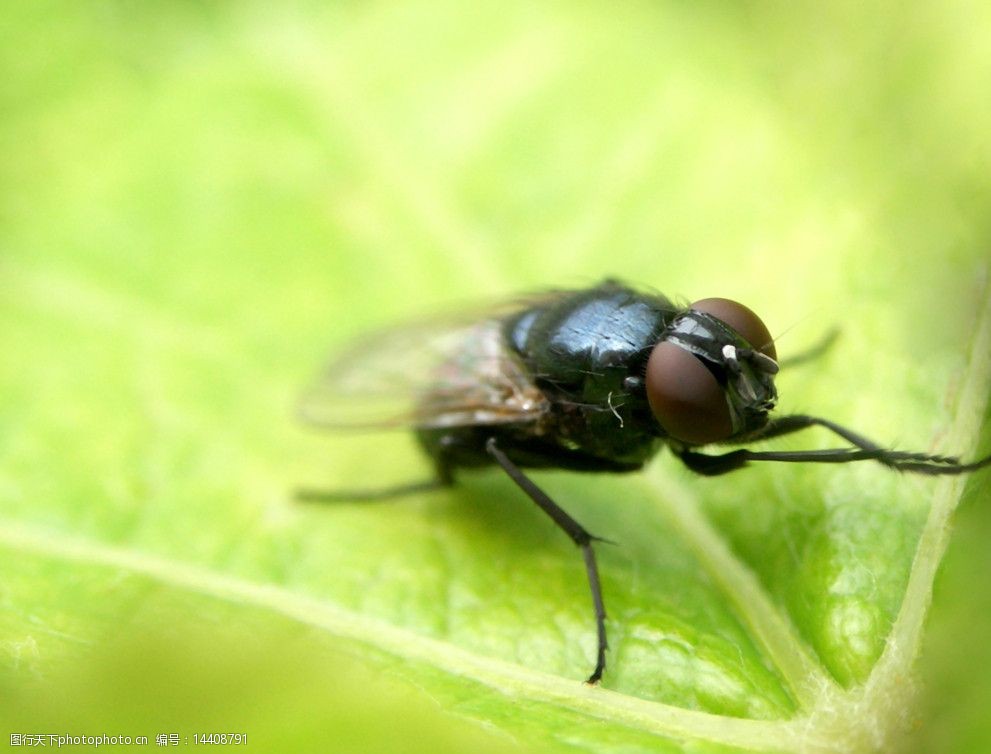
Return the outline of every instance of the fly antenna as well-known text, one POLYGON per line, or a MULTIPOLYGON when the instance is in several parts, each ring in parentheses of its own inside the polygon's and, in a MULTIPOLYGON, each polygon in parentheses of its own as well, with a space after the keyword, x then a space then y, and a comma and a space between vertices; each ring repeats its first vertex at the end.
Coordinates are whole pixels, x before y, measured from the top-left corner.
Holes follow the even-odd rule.
POLYGON ((740 368, 738 361, 738 355, 736 347, 731 344, 723 345, 722 353, 727 369, 734 374, 739 374, 740 368))

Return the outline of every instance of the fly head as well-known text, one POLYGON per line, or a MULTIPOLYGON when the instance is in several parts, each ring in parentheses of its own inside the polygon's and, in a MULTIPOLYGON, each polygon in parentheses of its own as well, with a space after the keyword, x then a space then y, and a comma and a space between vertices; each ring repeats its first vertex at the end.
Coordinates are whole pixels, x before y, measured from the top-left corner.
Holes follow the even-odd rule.
POLYGON ((653 349, 648 360, 645 380, 647 396, 652 412, 666 435, 686 445, 697 445, 743 438, 764 426, 777 397, 773 379, 778 369, 774 343, 764 323, 747 307, 728 299, 710 298, 697 301, 673 320, 653 349))

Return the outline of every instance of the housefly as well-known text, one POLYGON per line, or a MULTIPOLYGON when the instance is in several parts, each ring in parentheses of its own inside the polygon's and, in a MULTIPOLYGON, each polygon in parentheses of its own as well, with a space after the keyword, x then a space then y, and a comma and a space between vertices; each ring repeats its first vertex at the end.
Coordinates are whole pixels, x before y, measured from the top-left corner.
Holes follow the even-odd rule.
POLYGON ((606 615, 593 545, 597 539, 524 474, 523 468, 555 468, 589 472, 626 472, 638 470, 665 445, 692 471, 709 476, 721 475, 757 461, 839 463, 872 460, 899 471, 933 475, 966 473, 991 464, 991 456, 964 464, 954 457, 890 450, 828 419, 802 414, 772 416, 777 397, 774 379, 779 367, 775 345, 765 324, 746 306, 723 298, 706 298, 681 308, 660 294, 639 291, 611 279, 589 289, 556 291, 511 303, 499 310, 459 322, 428 322, 383 333, 371 346, 364 343, 334 360, 300 403, 303 419, 324 429, 410 427, 434 466, 431 480, 389 489, 353 492, 300 491, 300 498, 316 501, 383 498, 452 484, 462 469, 496 465, 581 549, 593 602, 597 639, 596 663, 587 683, 599 682, 606 665, 606 615), (713 453, 698 450, 710 444, 742 444, 789 434, 814 426, 825 428, 846 442, 845 447, 794 451, 755 451, 745 448, 713 453))

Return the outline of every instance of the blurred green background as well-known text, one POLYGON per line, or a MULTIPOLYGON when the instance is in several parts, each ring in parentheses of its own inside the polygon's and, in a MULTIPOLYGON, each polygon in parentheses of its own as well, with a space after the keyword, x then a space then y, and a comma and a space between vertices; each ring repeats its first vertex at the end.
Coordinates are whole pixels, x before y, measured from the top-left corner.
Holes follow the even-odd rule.
MULTIPOLYGON (((415 479, 427 468, 406 436, 315 437, 294 423, 292 402, 329 353, 370 328, 508 293, 619 276, 683 300, 729 295, 759 311, 787 355, 839 324, 843 337, 822 361, 780 376, 781 410, 823 414, 901 448, 970 454, 991 449, 987 411, 991 372, 974 339, 991 327, 987 284, 991 222, 991 8, 985 3, 586 2, 477 4, 413 2, 7 3, 0 12, 0 706, 0 733, 130 734, 244 732, 255 751, 818 751, 835 731, 837 750, 986 751, 991 747, 987 578, 991 512, 988 474, 975 475, 964 492, 874 468, 753 470, 699 481, 663 457, 641 478, 585 478, 545 471, 536 478, 591 530, 621 544, 599 553, 610 617, 611 662, 602 690, 582 689, 593 651, 587 589, 575 550, 496 474, 472 474, 458 490, 393 504, 301 510, 291 499, 295 486, 415 479), (965 502, 940 574, 913 698, 911 669, 851 718, 830 719, 831 701, 868 687, 906 593, 917 545, 934 499, 965 502), (748 620, 751 608, 721 579, 724 566, 748 574, 812 659, 818 688, 780 667, 748 620), (722 562, 702 547, 701 530, 728 546, 722 562), (806 740, 787 727, 793 718, 815 721, 806 740), (723 719, 763 721, 761 727, 720 730, 723 719), (706 714, 664 722, 671 707, 706 714)), ((779 444, 794 449, 835 444, 813 432, 779 444)))

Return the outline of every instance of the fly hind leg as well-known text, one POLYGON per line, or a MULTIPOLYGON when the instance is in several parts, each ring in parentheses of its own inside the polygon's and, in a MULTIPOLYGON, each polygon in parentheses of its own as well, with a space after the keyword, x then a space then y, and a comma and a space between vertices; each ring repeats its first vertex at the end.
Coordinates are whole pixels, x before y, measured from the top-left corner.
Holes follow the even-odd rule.
POLYGON ((327 490, 311 488, 301 488, 295 491, 296 501, 310 503, 367 502, 384 501, 448 487, 454 483, 452 468, 442 457, 435 460, 435 478, 385 487, 327 490))

